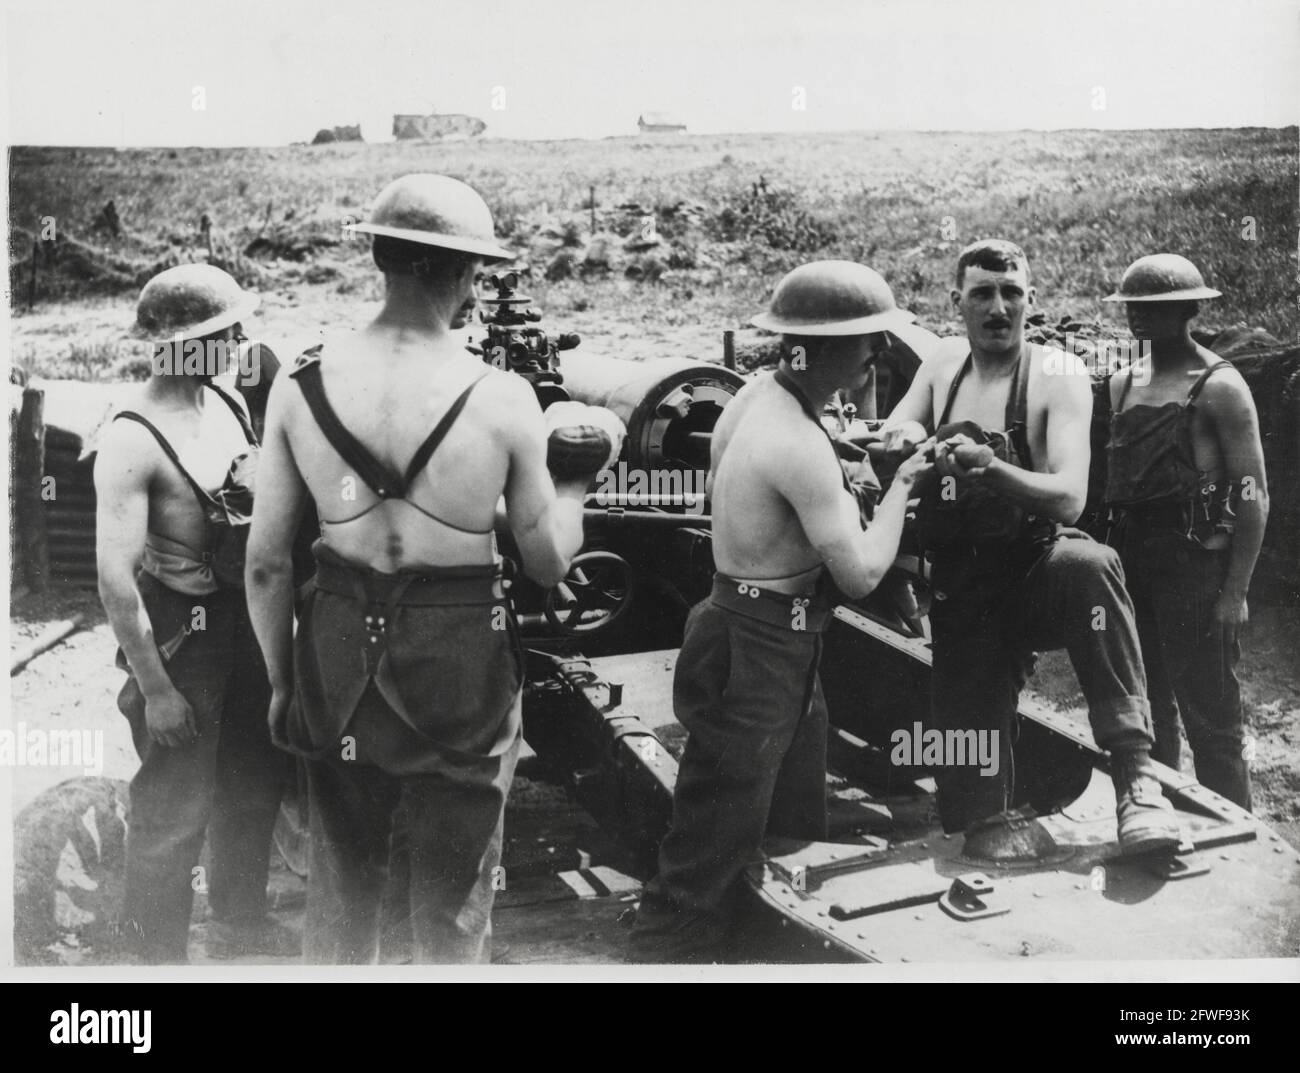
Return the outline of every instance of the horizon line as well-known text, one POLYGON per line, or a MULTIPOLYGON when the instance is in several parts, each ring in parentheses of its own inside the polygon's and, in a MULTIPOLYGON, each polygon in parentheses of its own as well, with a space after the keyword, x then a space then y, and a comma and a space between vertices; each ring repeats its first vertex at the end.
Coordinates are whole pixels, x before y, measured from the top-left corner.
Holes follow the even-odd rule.
POLYGON ((235 144, 165 143, 71 143, 37 142, 7 143, 7 149, 47 149, 152 150, 189 149, 245 150, 307 147, 317 149, 333 145, 443 145, 490 142, 594 142, 618 140, 631 140, 668 143, 696 138, 755 137, 811 137, 833 135, 890 135, 894 134, 981 135, 1028 133, 1054 134, 1075 133, 1109 134, 1196 131, 1203 132, 1265 130, 1281 132, 1300 129, 1299 121, 1283 125, 1247 124, 1221 126, 1075 127, 921 128, 917 127, 839 128, 820 130, 685 131, 654 134, 636 133, 581 136, 500 136, 484 135, 437 139, 398 139, 390 136, 376 140, 364 139, 315 144, 307 140, 235 144))

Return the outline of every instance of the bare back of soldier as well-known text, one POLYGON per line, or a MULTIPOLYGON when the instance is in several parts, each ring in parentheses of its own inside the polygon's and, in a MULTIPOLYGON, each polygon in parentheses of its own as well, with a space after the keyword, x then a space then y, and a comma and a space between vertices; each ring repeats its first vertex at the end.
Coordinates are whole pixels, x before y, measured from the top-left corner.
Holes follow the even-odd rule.
POLYGON ((361 332, 327 339, 322 352, 322 384, 343 425, 380 461, 401 474, 419 446, 468 385, 484 376, 433 457, 413 480, 405 498, 380 499, 336 452, 316 424, 300 392, 285 393, 284 426, 290 447, 321 514, 324 541, 345 558, 390 573, 410 566, 482 564, 494 561, 492 530, 497 503, 506 487, 518 421, 510 417, 531 401, 527 382, 489 368, 465 350, 460 340, 448 334, 433 339, 376 323, 361 332))

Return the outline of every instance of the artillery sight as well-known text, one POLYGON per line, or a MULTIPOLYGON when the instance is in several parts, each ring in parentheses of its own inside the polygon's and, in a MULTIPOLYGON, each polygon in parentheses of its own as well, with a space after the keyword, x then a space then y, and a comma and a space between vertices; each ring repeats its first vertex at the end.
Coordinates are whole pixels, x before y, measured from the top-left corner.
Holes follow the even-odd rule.
POLYGON ((486 277, 484 282, 496 291, 496 296, 482 299, 491 312, 480 314, 488 333, 479 346, 470 348, 492 366, 519 374, 530 382, 543 409, 553 402, 569 400, 569 393, 562 387, 563 377, 559 368, 559 352, 577 347, 581 338, 575 333, 560 333, 553 341, 543 329, 533 326, 541 321, 542 311, 529 307, 530 297, 518 294, 519 274, 513 271, 486 277))

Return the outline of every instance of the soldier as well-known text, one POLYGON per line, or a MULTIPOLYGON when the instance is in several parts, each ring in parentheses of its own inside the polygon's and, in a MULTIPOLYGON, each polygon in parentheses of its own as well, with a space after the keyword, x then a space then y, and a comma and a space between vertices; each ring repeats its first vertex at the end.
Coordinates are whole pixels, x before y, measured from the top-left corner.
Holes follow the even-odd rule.
POLYGON ((1243 753, 1243 711, 1235 668, 1240 655, 1238 631, 1247 620, 1247 592, 1264 533, 1269 506, 1256 408, 1246 382, 1230 364, 1194 341, 1189 330, 1200 300, 1219 297, 1189 260, 1171 253, 1141 257, 1125 271, 1118 291, 1104 300, 1123 302, 1133 336, 1150 344, 1150 365, 1139 378, 1127 369, 1111 378, 1112 421, 1105 500, 1113 515, 1110 542, 1119 550, 1134 603, 1153 712, 1156 759, 1177 770, 1180 765, 1179 711, 1187 733, 1199 782, 1246 809, 1251 807, 1249 768, 1243 753))
POLYGON ((383 189, 361 231, 374 235, 373 257, 385 280, 384 305, 375 320, 359 332, 338 333, 304 355, 272 388, 261 477, 263 491, 250 542, 247 575, 254 622, 274 687, 268 717, 276 741, 307 759, 311 837, 305 953, 315 963, 375 963, 394 816, 401 809, 407 841, 413 958, 416 962, 488 961, 494 892, 502 886, 500 860, 504 806, 519 750, 522 655, 493 531, 497 505, 504 493, 508 520, 530 576, 546 587, 558 583, 582 542, 582 501, 592 477, 619 451, 623 428, 611 412, 572 404, 541 412, 529 382, 474 359, 451 331, 481 265, 511 257, 495 240, 489 208, 470 187, 443 175, 407 175, 383 189), (308 490, 321 517, 314 578, 301 604, 296 634, 289 549, 308 490), (571 439, 570 466, 548 477, 549 443, 571 439))
POLYGON ((758 327, 782 333, 782 358, 777 371, 747 384, 724 411, 713 434, 711 464, 714 557, 718 568, 711 596, 691 609, 674 678, 674 714, 690 732, 675 786, 672 828, 661 845, 658 874, 645 889, 633 934, 633 956, 639 960, 689 960, 716 956, 732 928, 737 879, 745 866, 760 857, 764 834, 803 839, 825 838, 827 713, 817 673, 823 632, 830 625, 831 579, 846 593, 859 598, 875 588, 895 558, 910 488, 930 466, 920 454, 903 464, 864 532, 859 507, 819 416, 837 390, 860 391, 886 329, 909 323, 911 315, 898 309, 885 281, 867 266, 827 260, 798 267, 779 282, 768 313, 753 318, 758 327))
POLYGON ((132 781, 123 914, 130 955, 150 963, 184 962, 200 849, 208 831, 212 873, 206 878, 213 921, 208 930, 207 951, 212 956, 301 953, 298 938, 266 916, 266 887, 271 835, 289 763, 271 743, 263 717, 271 692, 249 621, 242 590, 242 544, 251 507, 250 473, 258 445, 243 405, 211 382, 258 300, 216 267, 197 264, 172 268, 149 280, 138 301, 138 329, 157 342, 153 373, 133 409, 120 411, 102 436, 95 467, 99 593, 120 647, 117 664, 130 674, 117 702, 130 725, 142 765, 132 781))
POLYGON ((1179 843, 1179 828, 1150 763, 1151 722, 1133 612, 1118 554, 1078 531, 1061 528, 1076 519, 1084 506, 1089 468, 1090 384, 1087 376, 1045 361, 1046 351, 1024 341, 1024 318, 1035 300, 1025 253, 1011 242, 994 239, 973 243, 960 253, 951 300, 966 325, 969 350, 946 353, 921 365, 912 386, 886 424, 885 446, 905 451, 935 430, 936 478, 923 492, 918 510, 918 538, 932 564, 933 718, 939 731, 997 732, 1000 755, 997 775, 985 775, 975 766, 943 768, 938 777, 938 808, 945 831, 958 831, 1004 810, 1009 802, 1012 722, 1034 651, 1066 647, 1086 698, 1095 739, 1111 754, 1121 849, 1130 852, 1169 850, 1179 843))

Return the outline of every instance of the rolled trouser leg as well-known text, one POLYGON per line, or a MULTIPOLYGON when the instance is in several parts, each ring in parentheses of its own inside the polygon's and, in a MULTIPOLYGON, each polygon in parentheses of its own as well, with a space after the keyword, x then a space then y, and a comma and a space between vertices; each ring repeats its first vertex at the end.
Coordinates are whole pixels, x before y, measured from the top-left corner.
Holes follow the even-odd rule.
POLYGON ((1133 603, 1125 587, 1123 567, 1118 552, 1089 538, 1059 539, 1044 552, 1025 577, 1018 601, 1023 609, 1024 628, 1037 649, 1067 648, 1084 694, 1095 739, 1102 748, 1150 750, 1153 740, 1147 686, 1133 603))

